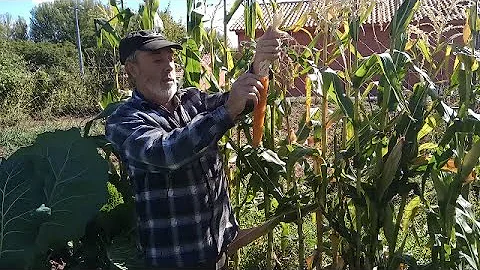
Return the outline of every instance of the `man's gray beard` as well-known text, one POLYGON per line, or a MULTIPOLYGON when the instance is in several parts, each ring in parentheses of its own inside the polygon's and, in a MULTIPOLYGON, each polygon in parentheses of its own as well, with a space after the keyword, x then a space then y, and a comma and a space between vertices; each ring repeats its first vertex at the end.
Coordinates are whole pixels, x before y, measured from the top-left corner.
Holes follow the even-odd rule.
POLYGON ((164 104, 168 103, 173 97, 177 91, 177 85, 176 83, 167 89, 163 88, 159 86, 155 87, 154 93, 156 97, 156 100, 160 101, 164 104))
POLYGON ((165 102, 169 102, 173 97, 177 91, 177 85, 175 82, 169 89, 160 91, 160 92, 162 95, 162 100, 165 100, 165 102), (164 98, 166 99, 163 99, 164 98))

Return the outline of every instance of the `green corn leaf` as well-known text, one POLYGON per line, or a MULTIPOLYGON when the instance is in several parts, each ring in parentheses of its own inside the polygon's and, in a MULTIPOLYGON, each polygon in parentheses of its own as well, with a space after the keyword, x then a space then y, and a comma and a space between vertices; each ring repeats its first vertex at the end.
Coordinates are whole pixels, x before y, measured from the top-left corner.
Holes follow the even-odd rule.
MULTIPOLYGON (((257 1, 256 3, 255 1, 255 12, 257 19, 259 19, 261 25, 263 30, 266 30, 267 27, 265 23, 263 13, 261 8, 257 1)), ((255 28, 254 31, 256 30, 255 28)))
POLYGON ((184 42, 183 46, 182 55, 182 59, 184 66, 184 87, 193 86, 199 87, 199 84, 201 72, 201 59, 199 55, 199 52, 196 41, 190 38, 184 42))
POLYGON ((334 99, 343 111, 344 115, 348 117, 352 122, 354 115, 354 108, 352 100, 346 96, 344 89, 343 83, 342 83, 340 78, 337 73, 333 69, 328 68, 322 72, 322 77, 323 85, 322 83, 323 92, 333 93, 335 97, 334 99))
POLYGON ((288 30, 293 32, 297 32, 301 29, 303 28, 307 21, 309 17, 309 14, 307 13, 303 13, 300 17, 288 30))
MULTIPOLYGON (((311 39, 311 40, 307 46, 309 54, 312 55, 313 55, 312 50, 318 43, 321 37, 323 37, 322 32, 319 32, 315 37, 311 39)), ((306 49, 305 51, 307 51, 306 49)))
POLYGON ((378 2, 373 1, 371 2, 370 2, 368 7, 365 11, 364 13, 360 14, 360 25, 361 25, 365 22, 372 12, 377 3, 378 2))
POLYGON ((242 3, 244 1, 242 0, 235 0, 235 1, 232 5, 232 6, 224 19, 224 23, 227 24, 229 23, 232 17, 238 9, 242 3))
POLYGON ((417 11, 420 5, 420 0, 405 0, 396 12, 393 19, 392 24, 390 35, 393 41, 394 47, 395 49, 402 50, 404 47, 404 42, 406 39, 405 33, 408 25, 411 21, 415 12, 417 11))
MULTIPOLYGON (((119 47, 120 39, 121 39, 117 32, 107 20, 101 19, 95 19, 94 22, 96 26, 97 32, 108 40, 109 43, 111 47, 117 48, 119 47)), ((97 35, 98 38, 98 33, 97 35)))
POLYGON ((422 206, 420 197, 419 196, 415 196, 406 206, 404 211, 402 223, 402 228, 404 233, 408 232, 409 228, 421 207, 422 206))
MULTIPOLYGON (((378 55, 377 56, 377 60, 380 67, 382 71, 383 77, 388 85, 387 91, 393 90, 393 94, 394 94, 397 101, 402 108, 410 115, 410 111, 406 102, 398 76, 397 70, 391 55, 388 53, 383 53, 378 55)), ((390 97, 390 94, 385 95, 390 97)))
POLYGON ((144 5, 140 14, 141 14, 141 28, 146 30, 147 29, 152 29, 153 27, 153 18, 151 18, 151 14, 148 5, 144 5))
POLYGON ((381 202, 384 194, 387 189, 393 181, 398 169, 402 155, 402 149, 405 142, 405 138, 400 138, 390 152, 386 161, 383 167, 382 173, 380 177, 376 182, 376 194, 379 202, 381 202))
POLYGON ((297 138, 297 142, 300 143, 304 143, 305 141, 308 137, 309 136, 312 129, 312 125, 315 126, 314 123, 320 119, 321 115, 321 110, 317 108, 312 108, 310 116, 311 123, 304 122, 306 118, 306 114, 304 114, 300 119, 300 121, 298 127, 299 127, 295 134, 297 138))
POLYGON ((416 45, 420 50, 422 53, 422 54, 427 61, 428 63, 432 63, 432 60, 430 50, 428 49, 426 41, 423 39, 419 39, 416 43, 416 45))
POLYGON ((255 38, 256 24, 256 14, 257 16, 256 9, 256 1, 254 0, 246 0, 244 11, 245 29, 245 35, 252 40, 256 39, 255 38))
POLYGON ((390 203, 385 207, 384 212, 384 220, 383 227, 384 231, 389 247, 394 247, 395 245, 395 232, 393 218, 393 205, 390 203))
POLYGON ((460 183, 463 183, 476 165, 478 164, 478 160, 480 156, 480 140, 479 140, 475 142, 470 150, 466 155, 464 159, 458 175, 458 181, 460 181, 460 183))
POLYGON ((282 222, 280 223, 281 227, 281 249, 282 251, 286 251, 288 243, 289 243, 290 227, 291 226, 287 223, 282 222))
POLYGON ((381 71, 376 55, 372 55, 366 59, 362 59, 360 64, 356 71, 355 71, 353 75, 352 82, 354 88, 360 88, 363 84, 381 71))
POLYGON ((262 182, 262 186, 266 186, 269 190, 268 192, 272 194, 275 198, 280 200, 283 196, 283 194, 280 188, 278 181, 270 178, 271 174, 285 173, 286 169, 285 162, 280 159, 277 154, 271 150, 260 147, 255 149, 249 145, 245 145, 241 150, 241 154, 239 154, 239 157, 250 170, 260 177, 262 182))
POLYGON ((93 118, 88 121, 85 125, 84 130, 84 136, 87 137, 89 133, 90 129, 93 124, 93 123, 95 120, 104 119, 111 115, 119 106, 125 103, 125 101, 120 101, 118 102, 110 103, 108 106, 93 118))
POLYGON ((287 168, 287 173, 292 173, 295 164, 300 160, 308 156, 313 156, 320 155, 320 153, 317 149, 298 145, 292 145, 293 149, 291 149, 287 156, 286 166, 287 168))
POLYGON ((438 146, 437 144, 433 143, 423 143, 425 144, 421 144, 418 149, 418 152, 425 150, 432 150, 437 148, 438 146))
POLYGON ((361 96, 361 100, 362 100, 366 99, 371 91, 372 90, 376 87, 378 87, 378 81, 372 81, 374 82, 370 82, 367 87, 363 92, 361 96))
MULTIPOLYGON (((302 13, 302 14, 298 20, 288 29, 285 30, 290 31, 296 32, 302 28, 304 28, 303 27, 307 21, 308 17, 308 13, 302 13)), ((290 13, 291 14, 297 14, 302 6, 304 5, 302 4, 304 3, 298 2, 295 6, 290 13)), ((288 17, 289 16, 285 16, 284 20, 286 20, 288 17)), ((283 20, 281 25, 283 25, 283 20)))
POLYGON ((113 14, 115 16, 108 21, 114 26, 116 26, 117 25, 119 21, 118 17, 120 13, 120 9, 116 6, 112 6, 113 14))
POLYGON ((419 140, 433 131, 433 130, 437 125, 436 117, 434 115, 430 115, 425 119, 425 123, 420 130, 417 135, 417 140, 419 140))
POLYGON ((282 161, 276 153, 269 149, 262 151, 259 155, 259 156, 264 161, 270 165, 277 172, 285 172, 285 168, 286 164, 283 160, 282 161))
POLYGON ((438 199, 438 201, 444 203, 447 198, 448 194, 449 182, 451 181, 452 175, 450 174, 445 175, 442 180, 441 177, 441 172, 437 169, 438 170, 433 170, 431 174, 434 186, 438 199))
POLYGON ((121 22, 123 30, 123 33, 126 33, 128 30, 130 22, 130 20, 134 15, 134 13, 129 9, 131 8, 127 8, 120 13, 120 17, 119 22, 121 22))
POLYGON ((353 18, 352 19, 349 23, 349 34, 353 41, 353 42, 357 42, 359 37, 360 25, 360 19, 357 17, 353 18))

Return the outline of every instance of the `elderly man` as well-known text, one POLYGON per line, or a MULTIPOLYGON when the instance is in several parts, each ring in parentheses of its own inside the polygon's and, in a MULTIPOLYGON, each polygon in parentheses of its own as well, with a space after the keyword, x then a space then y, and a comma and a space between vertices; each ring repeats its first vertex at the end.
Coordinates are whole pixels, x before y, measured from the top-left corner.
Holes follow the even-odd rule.
POLYGON ((138 31, 129 34, 121 41, 119 50, 121 62, 135 87, 132 97, 116 110, 107 120, 106 129, 107 138, 119 152, 123 161, 128 167, 128 172, 134 188, 139 239, 146 264, 153 267, 168 269, 225 269, 226 259, 225 250, 238 233, 238 227, 230 203, 222 158, 218 150, 217 143, 227 130, 233 127, 237 118, 244 110, 247 103, 258 103, 258 90, 263 87, 257 74, 261 61, 279 58, 279 34, 274 31, 267 31, 257 42, 257 48, 252 71, 241 75, 233 84, 230 92, 210 95, 195 88, 177 89, 174 61, 174 49, 181 49, 180 45, 166 40, 162 35, 148 31, 138 31))

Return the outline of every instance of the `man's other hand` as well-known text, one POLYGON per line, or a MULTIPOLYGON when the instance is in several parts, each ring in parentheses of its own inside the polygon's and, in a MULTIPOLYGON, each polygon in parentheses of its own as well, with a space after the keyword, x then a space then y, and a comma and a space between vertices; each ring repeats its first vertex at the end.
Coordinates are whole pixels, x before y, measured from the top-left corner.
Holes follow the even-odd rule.
POLYGON ((253 64, 254 73, 259 75, 261 64, 264 60, 273 61, 279 58, 280 54, 280 38, 286 34, 286 33, 270 26, 266 31, 261 37, 257 39, 256 51, 253 64))
POLYGON ((259 96, 259 90, 263 89, 263 86, 260 81, 260 76, 255 74, 250 73, 246 73, 242 75, 234 82, 230 91, 229 97, 225 105, 226 109, 233 120, 235 120, 240 113, 242 113, 247 103, 247 101, 251 100, 255 106, 258 102, 259 96))

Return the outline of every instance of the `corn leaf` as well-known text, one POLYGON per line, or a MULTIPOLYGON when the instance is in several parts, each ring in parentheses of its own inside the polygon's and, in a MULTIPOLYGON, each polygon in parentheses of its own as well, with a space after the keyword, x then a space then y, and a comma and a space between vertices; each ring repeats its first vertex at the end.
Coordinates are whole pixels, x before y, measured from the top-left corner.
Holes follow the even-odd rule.
POLYGON ((306 114, 305 121, 306 123, 310 122, 310 113, 311 101, 312 85, 313 83, 309 75, 306 77, 305 88, 305 102, 306 114))
POLYGON ((303 13, 300 17, 288 30, 293 32, 297 32, 304 27, 309 17, 309 14, 307 13, 303 13))
POLYGON ((240 6, 242 4, 243 0, 235 0, 235 1, 232 5, 232 6, 227 14, 224 19, 224 23, 227 24, 228 24, 233 16, 240 6))
POLYGON ((391 29, 390 36, 393 40, 394 48, 400 50, 405 46, 406 37, 405 33, 408 25, 411 21, 415 12, 417 11, 420 5, 420 0, 405 0, 399 8, 395 13, 391 29))
POLYGON ((252 40, 255 39, 256 21, 256 1, 252 0, 246 0, 244 11, 245 34, 245 35, 252 40))
POLYGON ((407 205, 405 208, 402 223, 402 228, 404 233, 407 233, 409 228, 421 207, 421 200, 419 196, 415 196, 407 205))
POLYGON ((405 142, 405 138, 400 138, 390 152, 388 157, 383 167, 382 173, 380 177, 376 182, 376 194, 379 201, 381 201, 385 192, 392 182, 393 181, 398 169, 402 155, 402 149, 405 142))
POLYGON ((432 60, 430 50, 428 49, 426 41, 423 39, 419 39, 416 43, 417 47, 419 48, 422 53, 423 57, 427 60, 428 63, 432 63, 432 60))
POLYGON ((425 119, 425 123, 417 135, 417 140, 419 140, 433 131, 433 129, 437 126, 437 122, 435 116, 431 115, 425 119))
POLYGON ((376 1, 371 1, 369 4, 368 8, 366 9, 364 13, 360 14, 360 18, 359 22, 361 26, 365 21, 366 21, 368 17, 372 12, 374 8, 377 3, 376 1))
MULTIPOLYGON (((118 34, 112 26, 107 20, 103 19, 95 19, 94 21, 96 30, 97 32, 97 37, 100 35, 106 38, 109 43, 111 47, 118 48, 119 46, 120 41, 120 37, 118 34)), ((100 43, 101 41, 103 39, 100 39, 100 43)))
POLYGON ((466 155, 463 161, 458 177, 458 181, 461 183, 465 182, 465 181, 470 174, 474 168, 478 163, 478 160, 480 156, 480 140, 479 140, 475 142, 470 150, 466 155))
POLYGON ((433 143, 423 143, 425 144, 421 144, 418 149, 419 152, 425 150, 430 150, 435 149, 439 146, 437 144, 433 143))
POLYGON ((328 68, 322 72, 322 79, 323 85, 322 83, 323 92, 332 93, 334 94, 334 98, 335 102, 339 105, 343 112, 345 116, 347 116, 352 122, 353 120, 354 108, 352 100, 346 96, 344 89, 343 83, 342 83, 340 78, 337 73, 333 69, 328 68))
POLYGON ((360 64, 358 68, 354 71, 353 75, 352 82, 354 88, 360 88, 363 84, 381 71, 376 55, 372 55, 366 59, 363 59, 360 64))
MULTIPOLYGON (((267 26, 264 19, 263 12, 258 2, 255 2, 255 11, 257 19, 259 20, 263 30, 265 31, 267 28, 267 26)), ((255 29, 256 31, 256 27, 255 25, 255 29)))

